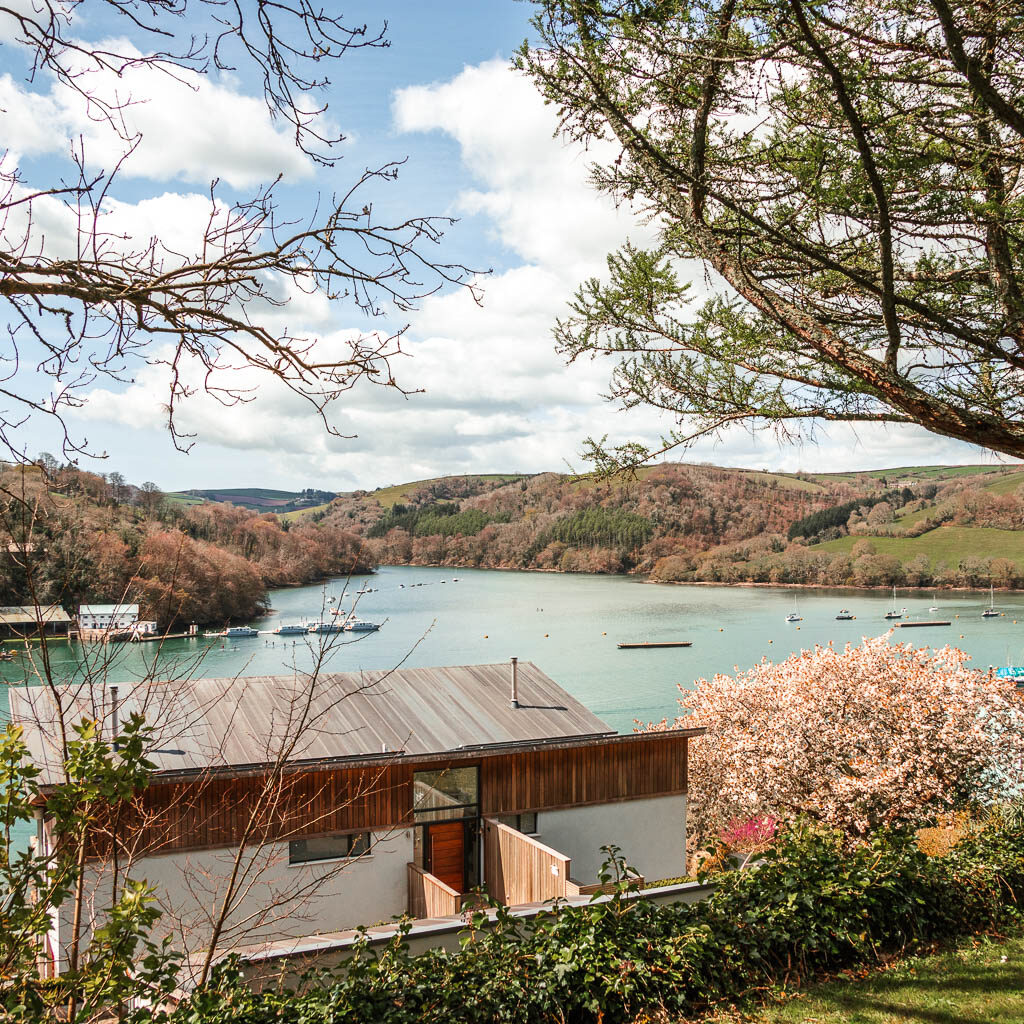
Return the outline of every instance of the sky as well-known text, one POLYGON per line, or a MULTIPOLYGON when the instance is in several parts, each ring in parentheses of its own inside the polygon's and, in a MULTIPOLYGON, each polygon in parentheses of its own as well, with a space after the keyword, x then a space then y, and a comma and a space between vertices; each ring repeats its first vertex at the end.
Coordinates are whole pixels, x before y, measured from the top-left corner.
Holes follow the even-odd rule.
MULTIPOLYGON (((330 413, 338 433, 326 433, 314 410, 281 386, 251 377, 251 401, 225 406, 199 391, 178 410, 178 429, 195 436, 189 453, 176 452, 165 426, 166 367, 137 362, 120 382, 98 381, 68 422, 104 459, 81 459, 81 465, 99 472, 119 471, 136 484, 151 479, 165 490, 251 486, 342 491, 460 473, 585 470, 580 454, 586 436, 655 442, 672 424, 651 410, 622 411, 604 399, 612 364, 597 359, 568 365, 555 351, 550 329, 581 280, 603 274, 606 254, 627 241, 643 245, 651 231, 627 209, 616 209, 587 185, 589 155, 558 140, 554 113, 509 62, 529 30, 530 5, 512 0, 350 3, 344 10, 351 22, 388 23, 389 49, 350 53, 332 73, 328 116, 347 136, 341 162, 323 169, 297 153, 286 130, 267 116, 256 83, 240 72, 187 81, 156 74, 125 76, 133 101, 127 115, 143 140, 124 164, 108 203, 112 225, 127 236, 156 235, 185 250, 205 217, 209 184, 216 177, 228 197, 241 197, 281 174, 285 209, 306 213, 317 196, 343 190, 365 168, 404 159, 398 181, 374 192, 374 208, 400 215, 436 213, 458 218, 443 240, 437 256, 475 268, 484 298, 478 306, 466 289, 447 288, 384 326, 409 326, 395 371, 408 396, 370 385, 353 388, 330 413)), ((833 471, 930 463, 995 462, 993 454, 910 427, 833 426, 816 430, 815 443, 788 444, 738 429, 670 457, 686 461, 782 470, 833 471)), ((66 174, 69 139, 82 139, 96 165, 108 166, 120 155, 117 142, 43 74, 30 81, 0 23, 0 126, 6 166, 17 165, 30 185, 66 174)), ((299 294, 274 315, 282 327, 311 334, 327 352, 370 325, 352 305, 299 294)), ((51 425, 34 418, 21 431, 27 453, 58 449, 59 439, 51 425)), ((101 8, 86 2, 77 32, 93 42, 123 31, 123 25, 86 20, 101 8)), ((52 244, 66 228, 56 202, 36 214, 52 244)), ((705 286, 700 267, 693 269, 698 288, 705 286)))

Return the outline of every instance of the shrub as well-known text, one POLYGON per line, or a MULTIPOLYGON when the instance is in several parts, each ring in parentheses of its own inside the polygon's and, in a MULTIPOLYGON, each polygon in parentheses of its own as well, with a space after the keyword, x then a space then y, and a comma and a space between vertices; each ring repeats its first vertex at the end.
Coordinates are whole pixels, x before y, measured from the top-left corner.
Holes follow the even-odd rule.
POLYGON ((223 964, 208 987, 179 1009, 176 1024, 252 1024, 327 1021, 337 1024, 401 1024, 565 1021, 627 1022, 654 1008, 690 1014, 756 986, 797 983, 813 975, 875 960, 882 954, 1006 925, 1024 894, 1024 831, 999 818, 971 834, 944 859, 931 859, 919 851, 910 832, 882 832, 851 851, 841 833, 800 824, 782 833, 757 870, 725 874, 711 900, 691 905, 660 906, 643 899, 625 900, 625 866, 618 858, 608 862, 602 879, 614 883, 612 899, 521 922, 499 907, 494 930, 482 931, 479 914, 458 955, 439 950, 411 957, 400 938, 379 952, 363 944, 341 972, 307 977, 305 991, 250 992, 240 982, 237 964, 223 964))

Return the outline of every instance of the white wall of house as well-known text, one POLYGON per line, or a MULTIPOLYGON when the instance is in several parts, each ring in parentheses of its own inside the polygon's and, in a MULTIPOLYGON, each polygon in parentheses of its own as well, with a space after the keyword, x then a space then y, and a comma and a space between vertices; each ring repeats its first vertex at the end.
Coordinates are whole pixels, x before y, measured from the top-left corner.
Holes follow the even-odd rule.
MULTIPOLYGON (((407 863, 413 859, 411 830, 375 833, 370 854, 359 858, 289 865, 287 843, 274 844, 259 853, 243 885, 243 894, 229 920, 222 945, 253 945, 263 940, 338 931, 385 922, 407 911, 407 863)), ((211 915, 221 905, 235 850, 220 849, 146 857, 133 864, 129 875, 154 887, 163 915, 154 935, 175 934, 174 946, 192 952, 205 949, 211 936, 211 915)), ((94 867, 88 874, 86 920, 89 927, 99 924, 96 908, 108 905, 110 896, 110 873, 94 867)), ((70 901, 63 906, 51 941, 64 969, 71 930, 72 909, 70 901)))
POLYGON ((649 880, 685 875, 686 845, 686 795, 676 795, 557 810, 538 812, 537 838, 544 844, 570 857, 572 877, 577 881, 587 883, 596 881, 606 855, 601 852, 601 846, 613 844, 620 847, 627 862, 649 880))

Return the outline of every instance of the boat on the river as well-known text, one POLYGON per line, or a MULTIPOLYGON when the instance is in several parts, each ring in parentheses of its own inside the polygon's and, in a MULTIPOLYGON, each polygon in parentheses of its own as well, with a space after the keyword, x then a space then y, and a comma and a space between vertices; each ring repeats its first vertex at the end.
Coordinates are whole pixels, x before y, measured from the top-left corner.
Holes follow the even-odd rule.
POLYGON ((365 620, 356 619, 353 615, 346 621, 343 627, 345 631, 354 632, 370 632, 380 630, 380 624, 373 623, 365 620))
POLYGON ((1000 614, 994 605, 994 587, 990 585, 990 604, 988 608, 984 609, 981 615, 983 618, 998 617, 1000 614))
POLYGON ((849 609, 841 608, 839 612, 836 616, 836 620, 852 620, 856 618, 849 609))
POLYGON ((307 631, 306 625, 292 624, 288 625, 284 624, 274 630, 270 631, 273 635, 283 636, 288 635, 305 635, 307 631))
POLYGON ((225 638, 244 638, 255 637, 259 635, 259 630, 249 626, 228 627, 224 632, 225 638))
POLYGON ((342 632, 345 627, 336 621, 330 622, 319 621, 312 624, 307 628, 307 632, 311 634, 333 634, 342 632))
POLYGON ((893 607, 884 615, 884 619, 889 620, 894 620, 901 619, 907 610, 905 607, 899 610, 896 609, 896 588, 894 584, 893 589, 893 607))

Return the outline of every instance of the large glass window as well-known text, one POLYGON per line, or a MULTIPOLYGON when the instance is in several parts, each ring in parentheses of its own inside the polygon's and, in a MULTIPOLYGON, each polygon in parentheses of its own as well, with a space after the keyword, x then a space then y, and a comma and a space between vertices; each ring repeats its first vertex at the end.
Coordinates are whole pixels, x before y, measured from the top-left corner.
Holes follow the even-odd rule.
POLYGON ((413 789, 413 806, 415 822, 420 823, 478 816, 479 792, 479 769, 475 766, 414 772, 413 789))
POLYGON ((296 864, 313 862, 330 859, 362 857, 370 852, 371 837, 369 832, 352 833, 314 837, 291 841, 289 845, 289 864, 296 864))

